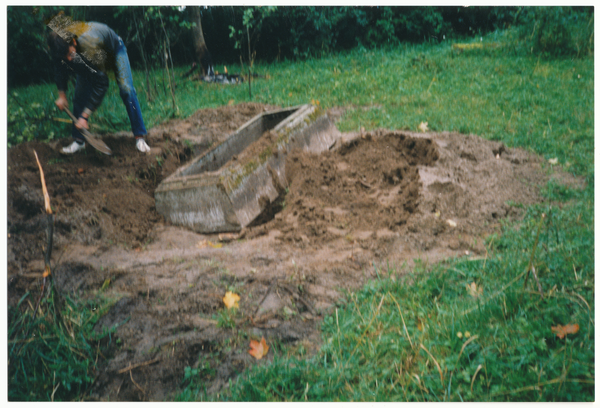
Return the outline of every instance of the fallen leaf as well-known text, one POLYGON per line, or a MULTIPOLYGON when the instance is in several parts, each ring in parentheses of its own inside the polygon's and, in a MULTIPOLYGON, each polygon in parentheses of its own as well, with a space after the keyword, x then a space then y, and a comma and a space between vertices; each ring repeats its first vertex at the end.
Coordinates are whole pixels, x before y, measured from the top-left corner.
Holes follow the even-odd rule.
POLYGON ((457 223, 454 221, 449 219, 446 221, 449 226, 455 228, 453 227, 457 227, 457 223))
POLYGON ((236 102, 232 99, 231 98, 228 102, 228 105, 231 106, 236 102))
POLYGON ((559 164, 558 163, 558 159, 556 158, 551 158, 553 159, 549 159, 548 162, 553 165, 559 164))
POLYGON ((228 309, 232 308, 237 308, 239 307, 238 302, 240 300, 240 296, 230 291, 228 291, 224 297, 222 299, 225 305, 228 309))
POLYGON ((212 243, 211 241, 205 240, 200 240, 196 245, 196 246, 198 249, 202 249, 208 246, 212 247, 213 248, 221 248, 222 246, 222 244, 218 243, 212 243))
POLYGON ((565 326, 560 325, 554 326, 551 327, 552 332, 556 334, 557 337, 561 339, 563 338, 568 334, 576 334, 579 330, 579 325, 577 324, 569 324, 565 326))
POLYGON ((428 127, 428 122, 421 122, 418 127, 423 132, 427 132, 429 130, 428 127))
POLYGON ((228 71, 226 66, 224 66, 224 73, 227 74, 228 74, 228 71))
POLYGON ((288 96, 291 97, 292 96, 292 92, 289 92, 288 96))
POLYGON ((84 169, 83 168, 79 168, 78 171, 79 175, 80 174, 84 173, 84 169))
POLYGON ((418 319, 417 322, 417 328, 419 331, 423 331, 424 327, 422 321, 418 319))
POLYGON ((262 337, 260 342, 253 340, 250 341, 250 347, 249 354, 256 358, 256 359, 260 359, 266 355, 267 355, 269 347, 268 347, 264 338, 265 337, 262 337))

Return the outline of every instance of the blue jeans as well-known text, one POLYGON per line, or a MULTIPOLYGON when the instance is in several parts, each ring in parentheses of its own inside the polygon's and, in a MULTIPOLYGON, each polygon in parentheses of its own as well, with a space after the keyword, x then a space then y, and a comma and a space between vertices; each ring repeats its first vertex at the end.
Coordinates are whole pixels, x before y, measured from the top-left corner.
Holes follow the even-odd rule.
MULTIPOLYGON (((133 83, 131 70, 126 48, 121 38, 119 38, 120 47, 116 51, 114 71, 117 83, 119 87, 120 95, 125 105, 130 122, 132 131, 135 137, 142 137, 147 134, 137 96, 133 83)), ((85 77, 77 74, 75 92, 73 102, 73 113, 75 117, 79 118, 91 94, 92 87, 90 81, 85 77)), ((73 138, 80 141, 84 140, 79 131, 73 125, 72 132, 73 138)))

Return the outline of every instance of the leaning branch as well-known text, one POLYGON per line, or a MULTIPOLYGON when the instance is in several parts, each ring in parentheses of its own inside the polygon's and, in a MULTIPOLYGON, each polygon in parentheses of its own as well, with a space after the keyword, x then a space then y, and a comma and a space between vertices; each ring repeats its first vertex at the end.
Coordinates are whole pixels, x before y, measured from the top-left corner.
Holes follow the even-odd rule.
POLYGON ((40 175, 45 206, 45 210, 47 215, 47 236, 46 247, 44 256, 45 270, 43 276, 43 281, 41 291, 34 310, 33 319, 34 321, 35 319, 40 302, 45 290, 47 282, 51 277, 52 272, 50 260, 53 243, 53 215, 50 203, 50 198, 47 189, 43 170, 36 151, 34 149, 34 154, 40 171, 40 175))

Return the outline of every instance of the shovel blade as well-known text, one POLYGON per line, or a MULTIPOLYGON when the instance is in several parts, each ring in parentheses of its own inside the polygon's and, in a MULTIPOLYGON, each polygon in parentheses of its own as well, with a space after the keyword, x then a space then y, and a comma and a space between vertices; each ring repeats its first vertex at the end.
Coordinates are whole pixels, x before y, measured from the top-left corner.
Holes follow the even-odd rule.
POLYGON ((98 139, 92 136, 88 131, 84 130, 82 133, 86 141, 93 147, 97 150, 107 155, 111 155, 112 153, 111 149, 100 139, 98 139))
MULTIPOLYGON (((111 149, 100 139, 95 138, 88 130, 82 128, 81 132, 85 140, 93 147, 99 151, 107 155, 111 155, 112 153, 111 149)), ((74 123, 75 123, 77 119, 75 117, 66 107, 65 110, 66 112, 74 123)))

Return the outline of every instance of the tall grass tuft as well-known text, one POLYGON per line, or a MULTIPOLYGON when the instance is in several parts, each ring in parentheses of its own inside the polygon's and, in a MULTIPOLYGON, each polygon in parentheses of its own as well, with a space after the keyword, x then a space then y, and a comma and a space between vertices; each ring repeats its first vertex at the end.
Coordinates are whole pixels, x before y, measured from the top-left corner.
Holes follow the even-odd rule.
POLYGON ((15 307, 9 307, 8 314, 8 400, 13 401, 70 401, 83 399, 94 380, 98 362, 103 360, 107 345, 106 336, 110 341, 111 331, 96 334, 92 327, 114 302, 103 298, 86 301, 82 300, 76 301, 59 295, 52 288, 41 301, 35 320, 33 310, 37 295, 28 292, 23 296, 15 307))

